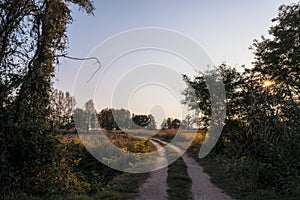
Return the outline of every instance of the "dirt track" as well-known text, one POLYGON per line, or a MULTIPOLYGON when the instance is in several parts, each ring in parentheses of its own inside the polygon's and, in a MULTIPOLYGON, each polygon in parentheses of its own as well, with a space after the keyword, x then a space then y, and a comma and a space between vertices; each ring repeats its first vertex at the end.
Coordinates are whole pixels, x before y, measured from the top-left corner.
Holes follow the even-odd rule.
MULTIPOLYGON (((182 158, 187 166, 188 174, 192 181, 192 185, 191 192, 195 200, 228 200, 233 199, 225 194, 222 190, 211 183, 209 175, 204 172, 202 167, 192 158, 187 155, 188 154, 183 154, 182 158)), ((139 191, 139 195, 137 199, 150 200, 160 200, 167 199, 167 178, 168 174, 167 172, 168 168, 166 166, 165 168, 152 172, 150 176, 144 184, 140 187, 139 191)), ((163 157, 165 154, 164 148, 158 142, 162 143, 173 149, 178 152, 182 151, 181 149, 175 146, 160 140, 155 140, 159 142, 152 141, 153 144, 159 149, 160 153, 163 157)))
MULTIPOLYGON (((164 167, 164 168, 151 172, 150 176, 146 181, 139 189, 139 194, 137 198, 137 200, 162 200, 167 199, 167 185, 168 167, 164 167)), ((156 146, 161 157, 161 158, 165 159, 165 150, 156 142, 152 141, 152 143, 156 146)))

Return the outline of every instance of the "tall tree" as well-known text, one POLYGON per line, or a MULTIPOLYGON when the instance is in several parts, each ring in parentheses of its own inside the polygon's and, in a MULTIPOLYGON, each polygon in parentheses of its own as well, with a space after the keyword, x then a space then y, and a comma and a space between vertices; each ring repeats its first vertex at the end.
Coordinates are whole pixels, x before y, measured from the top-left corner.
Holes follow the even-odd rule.
MULTIPOLYGON (((218 70, 222 76, 226 91, 226 115, 225 124, 220 141, 215 149, 240 163, 241 158, 249 159, 249 163, 255 163, 253 167, 255 179, 259 185, 275 188, 280 191, 299 194, 299 164, 300 114, 299 87, 300 71, 299 64, 300 48, 299 44, 300 38, 300 3, 295 3, 290 5, 285 5, 280 7, 278 16, 274 19, 275 25, 271 27, 269 32, 271 36, 269 39, 262 37, 261 41, 255 40, 253 47, 256 60, 253 69, 245 69, 245 73, 239 73, 234 69, 221 65, 218 70)), ((185 99, 184 103, 197 114, 199 113, 198 108, 204 117, 204 122, 208 121, 210 102, 206 100, 210 98, 202 73, 193 79, 185 76, 184 79, 188 84, 188 88, 184 91, 185 99)))
POLYGON ((156 123, 155 118, 151 113, 150 115, 148 115, 149 120, 150 118, 150 123, 148 124, 147 129, 151 130, 155 130, 157 127, 156 123))
POLYGON ((299 185, 300 181, 299 176, 299 171, 296 166, 300 166, 299 158, 300 154, 299 150, 300 128, 300 96, 299 98, 300 85, 300 2, 289 5, 284 5, 280 6, 278 16, 272 20, 274 24, 269 30, 270 35, 269 39, 262 37, 261 41, 255 40, 252 48, 254 52, 256 60, 254 63, 255 67, 251 72, 251 75, 256 82, 254 85, 256 89, 256 95, 252 98, 255 110, 251 109, 249 116, 251 127, 249 131, 257 133, 259 143, 257 148, 253 150, 256 158, 267 166, 264 176, 270 180, 270 184, 276 185, 277 188, 294 192, 298 190, 294 185, 299 185))
POLYGON ((118 124, 115 122, 113 113, 115 112, 114 109, 108 108, 104 108, 106 109, 101 110, 101 112, 97 115, 100 127, 105 129, 109 131, 116 129, 119 130, 118 124))
MULTIPOLYGON (((281 84, 285 91, 286 95, 291 96, 299 93, 300 87, 300 15, 300 3, 296 3, 289 5, 284 5, 280 6, 278 16, 271 21, 276 24, 269 29, 269 34, 272 36, 268 39, 263 36, 261 41, 255 39, 252 49, 253 49, 256 60, 254 63, 255 67, 254 71, 260 72, 264 77, 268 78, 281 84)), ((298 94, 297 97, 299 99, 298 94)))
POLYGON ((289 5, 282 5, 279 9, 279 13, 277 17, 272 20, 275 24, 270 28, 269 33, 271 35, 270 39, 263 37, 261 41, 255 40, 252 48, 254 52, 256 60, 254 63, 255 67, 252 73, 256 73, 260 78, 261 84, 263 84, 263 80, 268 80, 270 85, 265 89, 269 88, 269 94, 273 95, 277 105, 274 111, 281 115, 282 119, 284 118, 288 119, 289 126, 294 126, 300 123, 299 118, 300 112, 299 108, 300 98, 299 94, 300 92, 300 17, 300 3, 296 3, 289 5), (275 98, 276 95, 279 98, 275 98))
POLYGON ((91 99, 85 103, 85 111, 87 119, 88 125, 86 128, 86 130, 88 133, 90 129, 92 129, 96 128, 97 124, 97 122, 96 111, 94 103, 92 99, 91 99))
POLYGON ((112 109, 112 112, 114 120, 117 124, 120 129, 125 130, 123 129, 128 129, 130 125, 131 120, 130 117, 131 116, 130 111, 122 108, 120 109, 112 109))
POLYGON ((192 127, 193 121, 192 120, 192 116, 189 114, 188 113, 185 117, 185 120, 184 120, 186 123, 186 129, 191 129, 192 127))
MULTIPOLYGON (((60 55, 66 55, 67 39, 66 32, 68 24, 72 22, 70 3, 78 5, 80 9, 84 10, 91 15, 94 9, 93 3, 89 0, 1 0, 0 5, 0 76, 1 77, 0 86, 1 125, 0 134, 4 143, 1 144, 1 169, 7 173, 1 173, 1 187, 3 192, 11 191, 11 188, 21 188, 25 192, 41 192, 43 185, 52 183, 45 181, 39 185, 43 181, 27 174, 38 174, 52 164, 55 154, 56 142, 50 130, 49 115, 50 117, 50 94, 55 65, 58 63, 60 55), (36 187, 36 191, 32 190, 36 187)), ((43 188, 47 191, 47 186, 43 188)))
POLYGON ((51 122, 55 127, 59 129, 62 128, 71 128, 72 124, 72 113, 73 109, 76 104, 75 97, 71 96, 69 92, 64 92, 60 90, 54 89, 51 94, 51 105, 50 103, 51 110, 51 114, 50 118, 51 122))
POLYGON ((78 108, 73 111, 73 116, 75 123, 76 128, 78 132, 82 132, 86 131, 89 126, 88 118, 87 113, 82 109, 78 108))

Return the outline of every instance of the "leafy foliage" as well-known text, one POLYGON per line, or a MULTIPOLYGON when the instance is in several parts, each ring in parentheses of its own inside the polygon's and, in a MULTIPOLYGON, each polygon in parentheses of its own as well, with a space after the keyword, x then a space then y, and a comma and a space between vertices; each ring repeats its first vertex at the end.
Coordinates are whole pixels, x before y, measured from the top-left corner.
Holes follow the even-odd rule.
POLYGON ((132 117, 129 110, 126 110, 122 108, 121 109, 107 108, 100 111, 97 116, 100 127, 105 129, 109 131, 114 130, 135 129, 142 129, 142 128, 151 130, 156 129, 156 124, 154 116, 150 114, 151 115, 142 115, 134 114, 133 112, 132 117))
POLYGON ((57 64, 60 55, 65 53, 67 42, 66 32, 67 26, 72 21, 71 12, 69 8, 69 3, 74 3, 91 14, 94 9, 93 5, 89 0, 73 1, 51 0, 36 1, 34 0, 16 0, 10 1, 4 0, 0 2, 0 77, 0 117, 1 125, 0 130, 1 152, 1 171, 0 178, 1 196, 10 193, 20 192, 31 193, 42 193, 46 191, 38 186, 51 181, 50 177, 41 175, 51 167, 55 166, 56 158, 56 146, 58 143, 53 134, 50 122, 50 94, 55 64, 57 64))
POLYGON ((72 115, 73 109, 76 103, 75 98, 71 96, 69 92, 64 92, 60 90, 54 89, 52 92, 51 97, 50 110, 51 108, 50 120, 54 129, 56 130, 69 129, 73 127, 74 125, 73 123, 73 119, 72 115))
POLYGON ((168 118, 164 120, 161 125, 162 130, 171 129, 179 129, 179 128, 181 125, 181 121, 178 119, 176 119, 168 118))
MULTIPOLYGON (((246 190, 253 190, 257 188, 270 188, 292 196, 299 195, 300 176, 299 171, 299 156, 300 122, 299 79, 300 75, 299 60, 300 50, 299 41, 300 3, 280 7, 278 17, 272 21, 277 23, 270 28, 271 39, 262 38, 262 42, 255 39, 253 48, 256 59, 254 69, 246 69, 241 73, 232 68, 225 65, 218 66, 217 72, 222 75, 226 91, 226 116, 225 123, 220 140, 215 148, 216 153, 226 155, 228 159, 235 160, 226 164, 236 176, 243 180, 246 190)), ((182 93, 186 96, 184 102, 198 117, 200 109, 202 125, 209 130, 211 104, 208 99, 212 96, 208 92, 203 73, 192 78, 183 76, 189 87, 182 93)), ((216 72, 212 71, 207 73, 212 75, 216 72)))

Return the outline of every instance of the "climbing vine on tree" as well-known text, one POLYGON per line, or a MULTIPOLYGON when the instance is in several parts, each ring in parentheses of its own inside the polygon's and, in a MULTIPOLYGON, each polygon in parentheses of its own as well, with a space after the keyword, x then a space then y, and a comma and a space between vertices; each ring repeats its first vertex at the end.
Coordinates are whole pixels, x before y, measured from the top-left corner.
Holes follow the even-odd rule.
POLYGON ((89 14, 93 14, 94 6, 92 1, 88 0, 2 0, 0 3, 0 74, 1 78, 0 85, 0 117, 1 125, 0 130, 1 152, 1 164, 0 185, 2 195, 13 191, 31 193, 37 193, 44 192, 40 186, 51 183, 50 177, 42 177, 43 172, 48 169, 55 166, 56 153, 57 143, 50 128, 49 118, 51 110, 49 105, 52 82, 56 65, 59 61, 60 56, 66 54, 67 42, 67 38, 66 34, 67 26, 72 20, 70 5, 74 4, 89 14))

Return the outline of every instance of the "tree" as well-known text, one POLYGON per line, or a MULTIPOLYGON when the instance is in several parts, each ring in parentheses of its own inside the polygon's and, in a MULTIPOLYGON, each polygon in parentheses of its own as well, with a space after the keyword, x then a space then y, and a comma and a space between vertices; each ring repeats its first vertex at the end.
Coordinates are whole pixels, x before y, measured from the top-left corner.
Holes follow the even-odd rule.
POLYGON ((117 130, 132 129, 145 128, 151 130, 152 130, 156 129, 156 125, 154 116, 152 115, 140 115, 132 114, 132 117, 130 117, 130 111, 122 108, 120 109, 107 108, 102 110, 101 111, 98 115, 98 120, 99 122, 101 127, 107 130, 112 130, 116 129, 117 130))
POLYGON ((193 80, 192 79, 192 78, 185 75, 183 75, 183 80, 187 83, 187 88, 181 93, 183 94, 185 98, 182 102, 184 104, 191 110, 195 112, 194 117, 198 121, 197 125, 202 128, 202 129, 207 130, 211 113, 211 105, 209 93, 205 80, 205 78, 204 74, 200 74, 196 76, 195 76, 193 80))
POLYGON ((71 96, 69 92, 64 92, 56 89, 52 91, 51 96, 51 113, 50 120, 52 121, 53 125, 59 129, 62 128, 66 128, 68 129, 72 127, 72 111, 74 107, 76 104, 75 97, 71 96))
POLYGON ((155 130, 157 128, 155 118, 154 116, 150 114, 151 115, 148 115, 149 120, 150 118, 150 122, 146 128, 150 130, 155 130))
POLYGON ((1 192, 6 193, 13 190, 13 188, 21 188, 22 191, 29 193, 43 193, 47 188, 43 188, 41 183, 46 181, 27 174, 38 174, 51 166, 56 155, 55 150, 57 143, 50 129, 50 94, 55 65, 57 64, 61 55, 66 55, 67 39, 66 33, 67 25, 72 22, 71 12, 69 7, 71 3, 78 5, 80 9, 84 10, 91 15, 95 7, 90 0, 43 0, 39 1, 31 0, 2 0, 0 4, 0 73, 1 78, 0 86, 1 126, 0 134, 3 141, 1 145, 1 169, 0 183, 1 192))
POLYGON ((298 188, 293 185, 299 185, 300 181, 297 177, 299 177, 299 171, 295 165, 299 166, 299 142, 300 136, 299 132, 300 128, 300 103, 299 99, 300 73, 300 2, 289 5, 284 5, 280 6, 278 16, 271 21, 275 23, 269 30, 270 40, 263 37, 261 41, 255 40, 252 48, 256 59, 254 63, 255 67, 251 72, 251 76, 256 80, 256 84, 252 84, 257 88, 253 101, 255 110, 251 109, 249 120, 251 124, 249 131, 257 133, 258 141, 256 147, 253 151, 257 159, 265 165, 265 174, 262 175, 269 179, 270 184, 274 185, 281 190, 289 190, 289 192, 297 192, 298 188), (292 166, 288 163, 296 163, 292 166), (281 161, 284 157, 284 162, 281 161))
POLYGON ((169 129, 179 129, 181 122, 179 119, 176 119, 172 120, 171 125, 170 123, 169 129))
POLYGON ((129 110, 126 110, 122 108, 120 109, 112 109, 112 113, 114 118, 114 120, 117 124, 120 129, 125 130, 123 129, 127 129, 129 128, 131 119, 130 118, 131 115, 129 110))
POLYGON ((89 125, 87 113, 82 109, 78 108, 73 111, 73 116, 75 123, 77 129, 80 129, 77 131, 85 131, 89 125))
POLYGON ((161 125, 162 130, 171 129, 179 129, 181 122, 179 119, 173 119, 169 117, 166 119, 164 119, 161 125))
POLYGON ((272 20, 276 24, 270 28, 269 33, 272 37, 269 40, 262 36, 262 41, 255 40, 252 48, 256 59, 254 63, 255 67, 253 71, 262 80, 269 80, 272 85, 271 89, 274 97, 273 99, 277 99, 277 105, 276 110, 282 119, 287 119, 288 126, 292 126, 299 125, 300 112, 299 107, 300 99, 299 95, 300 91, 300 13, 300 3, 296 3, 289 5, 282 5, 279 9, 279 13, 277 17, 272 20), (278 98, 274 98, 277 94, 278 98))
MULTIPOLYGON (((269 34, 272 36, 269 40, 262 36, 262 41, 254 40, 253 48, 256 61, 254 62, 255 66, 254 71, 259 72, 265 77, 268 78, 281 84, 284 89, 284 93, 289 96, 292 96, 293 94, 299 94, 300 84, 300 65, 299 67, 300 59, 300 13, 300 3, 296 3, 289 5, 284 5, 280 6, 278 16, 271 21, 277 23, 269 29, 269 34)), ((298 95, 295 97, 299 99, 298 95)))
POLYGON ((151 122, 151 118, 149 116, 145 115, 137 115, 133 114, 132 117, 132 121, 138 126, 133 126, 136 128, 140 127, 147 128, 147 127, 151 122))
POLYGON ((116 129, 118 130, 120 129, 114 119, 113 110, 113 109, 106 108, 106 109, 101 110, 101 112, 97 115, 100 127, 101 127, 109 131, 116 129))
MULTIPOLYGON (((233 68, 223 65, 219 66, 217 70, 222 75, 226 91, 226 116, 225 123, 220 140, 215 148, 215 152, 224 154, 231 159, 235 160, 235 163, 239 162, 242 158, 247 160, 252 164, 253 174, 247 174, 247 177, 255 177, 254 181, 259 185, 267 187, 275 188, 280 191, 287 191, 291 194, 296 194, 300 190, 298 186, 300 182, 298 166, 300 165, 299 160, 300 118, 299 85, 300 71, 299 64, 300 48, 299 43, 300 37, 300 3, 295 4, 280 6, 278 17, 272 21, 277 23, 268 31, 271 35, 270 40, 262 37, 262 41, 255 40, 253 47, 256 60, 253 69, 247 69, 242 73, 238 72, 233 68)), ((184 80, 188 83, 188 87, 183 93, 185 97, 184 103, 192 110, 194 110, 196 115, 201 114, 202 125, 208 125, 211 104, 208 100, 211 94, 208 93, 203 74, 198 74, 194 79, 184 76, 184 80)), ((212 70, 209 74, 215 74, 212 70)))
POLYGON ((186 129, 191 129, 193 123, 192 118, 192 117, 190 114, 186 115, 185 120, 182 120, 186 122, 186 129))
POLYGON ((86 130, 88 133, 90 129, 95 129, 97 125, 96 109, 95 108, 93 100, 90 99, 90 100, 85 103, 85 111, 88 124, 87 128, 86 126, 86 130))

